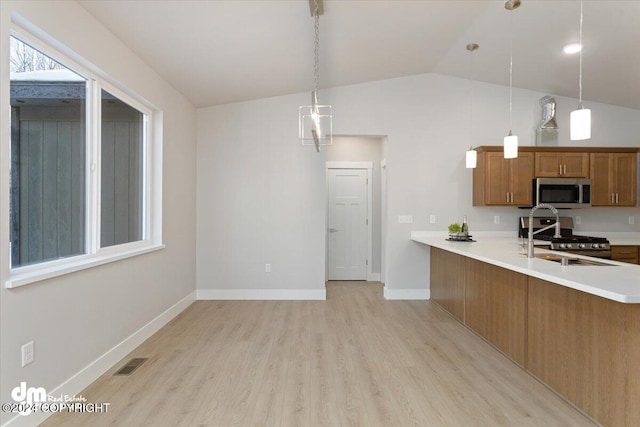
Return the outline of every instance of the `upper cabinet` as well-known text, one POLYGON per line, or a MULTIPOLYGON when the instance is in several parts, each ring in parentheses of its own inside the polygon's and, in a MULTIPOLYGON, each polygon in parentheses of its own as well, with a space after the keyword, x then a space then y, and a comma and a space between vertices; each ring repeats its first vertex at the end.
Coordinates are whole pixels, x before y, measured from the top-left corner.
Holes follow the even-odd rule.
POLYGON ((637 164, 638 148, 624 147, 520 147, 518 159, 504 159, 502 146, 483 146, 476 149, 478 153, 477 166, 473 172, 473 206, 512 206, 527 207, 532 206, 532 178, 590 178, 592 182, 592 206, 636 206, 638 181, 637 172, 637 164))
POLYGON ((636 206, 637 202, 637 155, 634 153, 592 153, 590 160, 590 177, 592 181, 592 206, 636 206))
POLYGON ((550 177, 585 178, 589 177, 589 154, 576 152, 545 152, 535 152, 535 177, 543 178, 550 177))
POLYGON ((517 159, 503 159, 503 152, 479 152, 477 167, 474 171, 473 196, 473 206, 494 205, 523 206, 532 206, 532 180, 534 176, 534 153, 520 153, 517 159))

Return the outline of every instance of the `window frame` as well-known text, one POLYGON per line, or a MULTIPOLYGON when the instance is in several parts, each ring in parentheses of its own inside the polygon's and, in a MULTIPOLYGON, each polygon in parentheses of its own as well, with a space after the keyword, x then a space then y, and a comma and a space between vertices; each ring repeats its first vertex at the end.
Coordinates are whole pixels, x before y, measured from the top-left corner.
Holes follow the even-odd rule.
MULTIPOLYGON (((42 35, 38 36, 13 22, 8 37, 14 37, 46 55, 87 80, 86 86, 85 185, 85 253, 57 259, 11 268, 11 249, 3 253, 1 279, 6 288, 13 288, 103 264, 162 249, 162 214, 161 210, 162 178, 162 111, 143 98, 119 84, 88 62, 72 52, 64 53, 45 40, 52 38, 42 35), (144 114, 143 128, 142 177, 143 235, 141 240, 100 248, 101 200, 101 90, 106 91, 144 114)), ((10 139, 2 138, 2 170, 10 171, 10 139)), ((10 243, 10 221, 2 222, 3 244, 10 243)), ((9 180, 1 189, 2 200, 8 202, 11 184, 9 180)), ((0 123, 3 135, 9 135, 8 123, 0 123)), ((6 217, 10 217, 10 205, 6 202, 6 217)), ((10 88, 10 79, 7 73, 5 87, 10 88)), ((9 105, 9 96, 1 101, 9 105)), ((6 57, 11 54, 8 48, 6 57)))

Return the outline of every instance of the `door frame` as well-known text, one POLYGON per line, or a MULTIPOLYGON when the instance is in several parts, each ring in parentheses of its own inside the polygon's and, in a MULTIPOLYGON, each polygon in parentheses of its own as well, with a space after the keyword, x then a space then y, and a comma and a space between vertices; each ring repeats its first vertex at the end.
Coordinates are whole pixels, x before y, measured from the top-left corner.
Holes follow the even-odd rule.
MULTIPOLYGON (((327 161, 325 173, 326 190, 326 218, 329 218, 329 169, 367 169, 367 258, 366 281, 379 281, 380 277, 374 277, 372 270, 372 191, 372 178, 373 162, 332 161, 327 161)), ((325 222, 325 259, 328 260, 328 248, 329 250, 328 239, 327 224, 325 222)), ((328 262, 325 262, 325 282, 328 278, 328 262)))

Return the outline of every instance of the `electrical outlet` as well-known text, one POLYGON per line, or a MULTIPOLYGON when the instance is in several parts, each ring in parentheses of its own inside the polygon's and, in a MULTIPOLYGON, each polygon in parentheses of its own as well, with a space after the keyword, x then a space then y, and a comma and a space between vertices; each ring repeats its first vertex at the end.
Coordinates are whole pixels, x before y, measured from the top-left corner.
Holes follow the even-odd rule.
POLYGON ((629 215, 628 222, 630 225, 634 225, 635 223, 635 216, 631 215, 630 217, 629 215))
POLYGON ((581 224, 581 217, 579 216, 575 216, 574 219, 574 223, 577 225, 581 224))
POLYGON ((22 346, 21 350, 22 358, 22 367, 24 367, 34 361, 34 343, 35 342, 31 341, 22 346))
POLYGON ((266 273, 270 273, 271 271, 271 264, 267 264, 269 263, 265 264, 265 271, 266 273))
POLYGON ((413 223, 413 217, 410 215, 400 215, 398 218, 398 223, 413 223))
POLYGON ((498 215, 494 216, 494 224, 500 224, 500 216, 496 216, 498 215))
POLYGON ((429 218, 429 223, 431 224, 435 224, 436 222, 436 215, 430 215, 429 218))

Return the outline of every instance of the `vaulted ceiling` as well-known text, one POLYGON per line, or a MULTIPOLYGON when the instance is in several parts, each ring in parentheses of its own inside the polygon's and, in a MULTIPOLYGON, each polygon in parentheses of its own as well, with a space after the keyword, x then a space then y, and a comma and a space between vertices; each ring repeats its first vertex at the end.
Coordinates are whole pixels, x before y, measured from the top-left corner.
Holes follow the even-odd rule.
MULTIPOLYGON (((475 80, 505 85, 509 82, 509 41, 512 33, 514 50, 513 81, 516 87, 572 97, 578 96, 578 56, 563 54, 562 46, 578 40, 580 2, 576 0, 563 1, 523 0, 521 7, 512 12, 505 10, 503 1, 324 0, 325 13, 320 19, 320 87, 324 88, 431 72, 468 78, 470 74, 470 55, 464 47, 470 42, 479 43, 480 49, 473 54, 475 80)), ((121 1, 90 0, 79 2, 158 73, 198 107, 222 104, 306 91, 313 86, 313 23, 307 0, 121 1)), ((586 0, 584 4, 584 99, 640 109, 640 1, 608 1, 586 0)))

